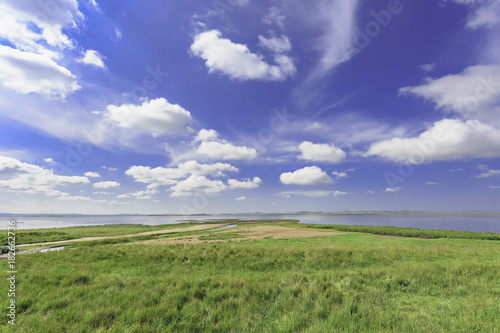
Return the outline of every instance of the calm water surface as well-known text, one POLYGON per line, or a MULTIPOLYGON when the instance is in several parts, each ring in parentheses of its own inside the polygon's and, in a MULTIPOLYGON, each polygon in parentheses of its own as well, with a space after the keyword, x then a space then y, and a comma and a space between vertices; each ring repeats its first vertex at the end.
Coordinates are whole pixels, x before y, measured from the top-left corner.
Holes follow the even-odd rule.
POLYGON ((21 216, 6 216, 0 217, 0 222, 3 218, 4 223, 0 223, 0 229, 7 230, 9 218, 14 218, 19 222, 16 229, 29 229, 100 225, 111 224, 139 224, 150 225, 173 224, 181 223, 187 220, 198 221, 216 219, 298 219, 301 223, 380 226, 410 227, 414 228, 456 230, 500 232, 500 214, 431 214, 427 215, 220 215, 198 216, 58 216, 54 217, 46 216, 31 216, 27 217, 21 216))

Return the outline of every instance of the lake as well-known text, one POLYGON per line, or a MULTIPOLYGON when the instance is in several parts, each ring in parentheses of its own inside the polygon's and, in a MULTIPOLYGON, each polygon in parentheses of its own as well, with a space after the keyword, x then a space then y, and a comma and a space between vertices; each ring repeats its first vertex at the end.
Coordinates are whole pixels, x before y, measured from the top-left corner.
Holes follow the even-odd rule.
POLYGON ((482 232, 486 231, 495 232, 500 232, 500 214, 429 214, 407 215, 366 215, 361 215, 222 215, 188 216, 150 216, 136 215, 76 216, 0 216, 0 222, 3 218, 4 223, 0 223, 0 230, 7 230, 9 218, 15 218, 18 222, 16 229, 30 229, 101 225, 108 224, 139 224, 150 225, 173 224, 181 223, 187 220, 196 221, 219 219, 299 219, 300 223, 380 226, 410 227, 414 228, 431 229, 460 230, 482 232))

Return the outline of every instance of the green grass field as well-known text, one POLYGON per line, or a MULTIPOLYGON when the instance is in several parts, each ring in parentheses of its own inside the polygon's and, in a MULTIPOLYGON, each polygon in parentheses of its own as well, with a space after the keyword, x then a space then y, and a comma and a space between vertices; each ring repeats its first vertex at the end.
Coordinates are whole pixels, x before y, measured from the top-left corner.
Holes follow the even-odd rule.
MULTIPOLYGON (((0 332, 500 332, 500 242, 491 240, 446 238, 433 239, 393 238, 360 232, 317 238, 267 239, 258 241, 224 242, 228 237, 213 231, 206 239, 219 239, 221 243, 158 245, 117 244, 93 243, 92 247, 74 243, 61 251, 17 256, 16 328, 8 324, 5 314, 0 325, 0 332)), ((7 281, 1 285, 2 309, 7 313, 7 281)), ((99 229, 100 235, 113 234, 111 228, 99 229)), ((123 234, 134 233, 117 228, 123 234)), ((31 242, 41 241, 32 235, 31 242)), ((148 231, 138 227, 137 232, 148 231)))

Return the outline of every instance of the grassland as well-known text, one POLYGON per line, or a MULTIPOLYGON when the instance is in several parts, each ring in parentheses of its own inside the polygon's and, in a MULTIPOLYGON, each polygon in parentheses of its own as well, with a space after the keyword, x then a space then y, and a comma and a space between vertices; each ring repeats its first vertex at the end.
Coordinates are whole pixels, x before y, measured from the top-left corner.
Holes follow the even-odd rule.
MULTIPOLYGON (((5 316, 0 325, 0 332, 498 332, 500 325, 500 277, 500 243, 492 240, 449 238, 424 239, 416 238, 391 238, 369 233, 354 232, 310 238, 291 238, 250 240, 244 237, 249 233, 234 228, 224 231, 197 231, 157 236, 161 238, 200 236, 201 242, 194 244, 138 244, 133 242, 144 238, 114 238, 111 245, 101 241, 71 243, 62 251, 18 256, 17 307, 17 327, 8 326, 5 316)), ((114 235, 112 230, 102 227, 98 235, 114 235)), ((288 223, 289 227, 311 229, 307 226, 288 223)), ((40 241, 40 236, 30 235, 32 243, 40 241)), ((6 296, 7 283, 3 283, 0 290, 6 296)), ((8 300, 5 296, 0 303, 5 310, 8 300)), ((121 235, 129 234, 131 230, 121 230, 121 235)), ((83 234, 96 236, 94 231, 83 234)), ((138 227, 137 232, 145 231, 138 227)))

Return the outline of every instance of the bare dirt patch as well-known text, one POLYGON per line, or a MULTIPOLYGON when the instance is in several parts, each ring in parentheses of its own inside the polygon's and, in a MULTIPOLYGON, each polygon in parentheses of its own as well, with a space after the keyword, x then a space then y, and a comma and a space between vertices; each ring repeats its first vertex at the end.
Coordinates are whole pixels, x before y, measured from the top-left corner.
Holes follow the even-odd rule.
POLYGON ((334 235, 345 234, 345 232, 336 232, 310 229, 279 226, 239 226, 217 233, 222 236, 226 233, 239 233, 237 238, 205 240, 199 238, 202 236, 206 236, 207 233, 196 235, 192 235, 188 237, 177 237, 151 240, 135 242, 130 244, 192 244, 212 242, 240 241, 251 240, 259 240, 267 238, 279 239, 290 238, 297 238, 306 237, 304 238, 330 236, 334 235))

